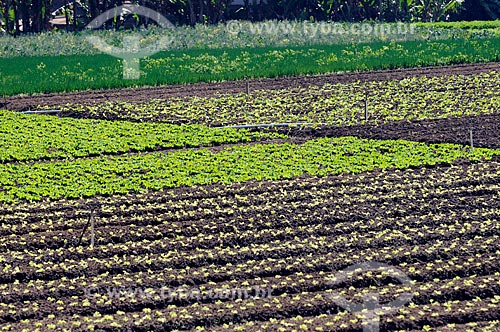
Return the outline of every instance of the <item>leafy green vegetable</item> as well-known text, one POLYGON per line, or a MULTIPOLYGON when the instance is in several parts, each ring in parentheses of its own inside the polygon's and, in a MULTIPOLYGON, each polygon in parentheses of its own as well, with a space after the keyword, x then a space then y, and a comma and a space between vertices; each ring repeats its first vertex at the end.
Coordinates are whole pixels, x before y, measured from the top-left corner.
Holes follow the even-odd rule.
POLYGON ((459 158, 468 158, 474 161, 500 154, 500 150, 481 149, 477 148, 472 151, 468 148, 452 144, 426 144, 401 140, 393 141, 383 141, 360 139, 351 137, 315 139, 302 144, 256 144, 231 147, 215 152, 208 149, 186 150, 170 153, 152 153, 123 157, 106 157, 72 160, 49 163, 41 162, 30 164, 8 164, 0 165, 0 201, 9 202, 20 200, 31 200, 88 197, 154 189, 216 183, 228 183, 252 180, 273 180, 298 176, 305 174, 324 176, 329 174, 356 173, 371 171, 376 168, 405 168, 425 165, 448 164, 459 158))
POLYGON ((60 158, 71 158, 157 150, 207 146, 255 141, 271 137, 286 137, 272 133, 262 133, 226 128, 215 129, 200 125, 172 125, 168 124, 136 123, 131 122, 62 118, 50 116, 26 115, 4 111, 0 111, 0 162, 19 161, 60 158))
POLYGON ((61 105, 64 114, 96 118, 109 118, 136 121, 148 121, 178 123, 228 124, 282 122, 318 122, 344 126, 365 122, 365 107, 367 107, 370 122, 437 118, 494 113, 500 111, 500 91, 498 87, 500 72, 495 72, 472 75, 448 75, 433 77, 422 76, 390 81, 341 83, 286 89, 259 89, 253 90, 250 97, 245 94, 231 95, 220 95, 209 97, 179 97, 139 103, 127 102, 109 102, 98 105, 61 105))

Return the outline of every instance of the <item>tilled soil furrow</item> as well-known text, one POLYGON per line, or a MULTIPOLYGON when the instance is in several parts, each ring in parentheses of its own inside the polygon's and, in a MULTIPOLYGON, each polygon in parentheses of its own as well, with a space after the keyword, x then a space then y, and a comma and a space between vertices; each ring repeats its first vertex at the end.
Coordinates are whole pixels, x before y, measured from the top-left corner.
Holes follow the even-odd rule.
MULTIPOLYGON (((405 287, 390 286, 393 279, 387 276, 377 277, 367 277, 361 280, 350 279, 338 284, 331 282, 337 270, 322 271, 305 275, 301 273, 285 276, 271 277, 198 285, 184 285, 180 287, 168 289, 149 284, 142 285, 143 290, 148 288, 150 292, 137 295, 138 302, 132 311, 139 311, 146 307, 160 309, 167 305, 174 305, 180 307, 190 306, 196 303, 204 304, 217 302, 211 295, 225 289, 238 289, 243 294, 251 294, 257 290, 263 290, 275 297, 290 296, 294 294, 323 292, 331 289, 344 292, 344 297, 357 302, 362 302, 363 288, 374 287, 390 289, 393 297, 407 292, 412 293, 421 289, 422 285, 429 284, 442 284, 445 289, 446 283, 452 281, 446 277, 453 273, 463 276, 460 281, 455 282, 454 287, 449 287, 447 294, 419 293, 418 298, 413 299, 414 304, 423 304, 431 300, 439 301, 443 299, 464 299, 463 289, 457 287, 470 286, 471 281, 480 283, 482 279, 486 279, 493 284, 497 281, 500 288, 500 275, 489 275, 498 271, 495 262, 499 255, 487 257, 483 262, 480 273, 471 273, 479 271, 476 266, 464 265, 470 269, 466 271, 454 268, 458 264, 465 264, 474 258, 468 256, 454 260, 454 266, 447 270, 448 274, 437 275, 431 271, 427 274, 425 263, 407 264, 403 267, 395 266, 418 284, 405 287), (164 296, 163 304, 155 303, 164 296), (193 292, 194 297, 187 296, 188 292, 193 292), (356 291, 348 290, 352 287, 356 287, 356 291)), ((90 292, 81 294, 76 306, 74 297, 58 297, 59 303, 55 304, 49 299, 37 299, 37 304, 41 309, 32 311, 25 316, 21 315, 15 317, 7 312, 11 310, 23 311, 19 308, 27 307, 25 302, 9 303, 6 309, 0 308, 0 322, 4 323, 24 319, 40 319, 51 313, 58 306, 65 308, 59 313, 66 316, 77 315, 91 315, 96 311, 105 314, 112 314, 118 311, 129 311, 131 295, 127 294, 128 288, 123 286, 106 288, 97 286, 90 292), (112 300, 112 307, 107 303, 103 305, 101 299, 112 300), (90 306, 81 306, 86 299, 90 302, 90 306)), ((389 293, 370 288, 370 291, 385 294, 389 293)), ((480 294, 484 296, 486 292, 496 292, 489 288, 480 294)))
MULTIPOLYGON (((47 304, 40 312, 51 309, 51 313, 60 307, 65 316, 45 318, 41 320, 46 325, 64 317, 70 317, 84 321, 88 324, 97 324, 97 329, 107 331, 147 331, 151 330, 160 331, 175 329, 190 329, 200 325, 215 328, 219 331, 224 329, 221 325, 228 323, 261 322, 275 317, 290 318, 300 315, 305 317, 339 313, 345 310, 334 301, 335 292, 328 291, 306 292, 291 294, 285 294, 260 298, 252 298, 235 304, 227 301, 200 304, 195 307, 185 307, 169 306, 164 302, 159 301, 151 303, 148 299, 142 299, 132 302, 125 303, 126 307, 118 313, 112 306, 97 305, 100 315, 92 316, 96 308, 91 305, 87 307, 68 306, 64 307, 59 304, 47 304), (153 322, 145 317, 150 312, 166 318, 163 322, 153 322), (122 326, 114 326, 100 318, 106 315, 114 315, 112 322, 121 321, 122 326), (124 316, 129 318, 123 321, 124 316), (138 318, 141 324, 137 324, 138 318), (71 314, 76 311, 80 313, 71 314)), ((415 308, 421 310, 428 306, 431 299, 439 303, 445 303, 454 300, 459 303, 472 301, 491 303, 490 299, 500 291, 499 276, 483 276, 453 282, 453 288, 448 287, 449 280, 440 280, 409 285, 398 285, 359 290, 368 292, 381 293, 379 299, 380 303, 388 303, 402 293, 412 294, 412 307, 401 308, 414 316, 418 312, 415 308), (484 284, 488 288, 471 286, 471 283, 479 285, 484 284)), ((457 322, 469 321, 469 315, 463 316, 464 310, 455 310, 453 319, 457 322)), ((363 299, 361 293, 356 296, 345 295, 346 300, 356 302, 363 299)), ((480 306, 474 305, 465 305, 465 307, 475 307, 475 314, 488 312, 488 310, 479 310, 484 304, 480 306)), ((413 328, 419 325, 410 320, 403 320, 407 327, 413 328)), ((494 312, 493 317, 500 317, 500 308, 488 309, 494 312)), ((429 321, 429 317, 422 315, 416 315, 421 317, 420 323, 429 321)), ((401 327, 389 323, 385 328, 396 329, 401 327)), ((351 322, 351 328, 359 327, 361 322, 355 323, 351 322)), ((17 327, 21 327, 25 323, 16 323, 17 327)))
MULTIPOLYGON (((490 171, 500 168, 495 162, 455 167, 422 168, 421 170, 408 170, 396 176, 387 170, 376 172, 379 176, 370 173, 322 178, 304 177, 288 180, 259 183, 255 181, 244 184, 223 185, 213 186, 208 192, 199 187, 185 188, 181 191, 174 189, 155 194, 115 196, 111 199, 103 199, 97 215, 101 225, 115 226, 131 224, 139 225, 158 224, 158 218, 164 221, 180 222, 189 224, 196 223, 196 216, 206 215, 212 218, 225 218, 245 213, 248 207, 278 200, 283 203, 292 204, 327 195, 339 203, 359 200, 360 195, 368 198, 372 203, 383 204, 385 196, 391 195, 394 204, 403 204, 400 195, 409 196, 424 195, 426 199, 443 197, 442 193, 450 192, 454 197, 461 196, 457 190, 462 190, 464 196, 468 195, 467 190, 486 189, 500 182, 500 175, 490 171), (434 176, 433 180, 426 179, 426 173, 434 176), (151 221, 149 215, 154 215, 156 219, 151 221), (305 185, 294 186, 300 183, 305 185)), ((35 208, 27 211, 13 209, 5 209, 0 217, 1 226, 0 233, 4 235, 13 234, 20 235, 28 232, 61 231, 72 229, 82 229, 87 222, 90 214, 89 207, 75 201, 62 200, 43 210, 35 208)))
POLYGON ((500 114, 491 114, 474 116, 452 117, 440 119, 419 120, 409 121, 395 121, 379 124, 368 124, 340 127, 307 128, 280 130, 290 136, 307 137, 330 137, 353 136, 370 139, 379 139, 383 140, 394 139, 401 139, 429 143, 451 143, 465 145, 471 145, 471 130, 472 132, 472 143, 474 147, 495 148, 500 148, 500 114))
MULTIPOLYGON (((500 217, 497 211, 500 201, 487 195, 464 198, 460 200, 453 196, 433 198, 422 200, 415 199, 376 201, 369 201, 353 210, 349 202, 310 200, 307 204, 274 209, 268 211, 252 210, 242 214, 213 219, 200 217, 195 224, 185 223, 173 224, 167 220, 145 225, 132 224, 121 226, 103 226, 95 228, 96 246, 107 247, 106 251, 95 250, 87 255, 78 255, 82 259, 90 255, 96 258, 102 258, 124 253, 120 244, 127 248, 135 243, 156 243, 163 251, 167 249, 192 250, 199 248, 207 249, 219 246, 231 247, 244 245, 259 244, 272 239, 287 239, 313 232, 323 235, 342 235, 357 231, 372 232, 427 226, 426 222, 420 218, 410 219, 416 214, 420 216, 428 215, 435 220, 440 220, 444 224, 454 224, 458 216, 462 222, 478 222, 488 219, 496 219, 500 217), (440 206, 447 207, 447 211, 440 211, 440 206), (303 210, 309 210, 308 217, 303 214, 303 210), (405 209, 401 210, 398 203, 405 205, 405 209)), ((14 235, 0 239, 0 252, 4 252, 8 256, 19 252, 43 250, 45 257, 54 262, 63 261, 70 248, 78 246, 79 237, 83 232, 79 229, 65 231, 45 232, 20 236, 14 235)), ((89 242, 89 234, 84 234, 84 244, 89 242)), ((150 252, 149 247, 133 253, 150 252)), ((3 261, 11 263, 7 257, 3 261)))
POLYGON ((467 223, 458 229, 454 226, 442 225, 438 226, 431 224, 425 228, 409 229, 383 232, 372 234, 351 234, 344 236, 322 236, 316 235, 305 238, 298 238, 283 240, 269 240, 264 244, 230 248, 222 247, 210 249, 197 249, 190 251, 184 251, 174 250, 161 253, 134 255, 115 256, 103 259, 93 258, 81 260, 68 259, 61 263, 43 262, 32 261, 29 265, 7 266, 0 274, 0 283, 10 283, 15 280, 24 281, 40 279, 47 280, 54 280, 62 278, 74 278, 82 275, 93 276, 107 272, 111 275, 127 272, 131 273, 168 268, 199 267, 213 264, 217 265, 236 264, 252 259, 261 260, 269 258, 275 258, 306 255, 312 253, 335 251, 342 252, 354 248, 360 250, 368 248, 379 248, 389 246, 419 245, 434 240, 446 241, 455 238, 458 233, 463 237, 464 241, 476 237, 495 236, 500 234, 499 225, 491 221, 478 224, 467 223))
POLYGON ((0 222, 5 223, 11 215, 18 215, 20 219, 38 222, 44 222, 37 216, 54 214, 61 217, 70 218, 75 215, 83 215, 88 218, 89 209, 88 204, 99 204, 110 210, 103 209, 102 213, 108 213, 114 215, 124 209, 137 210, 137 205, 147 205, 146 209, 150 210, 152 205, 203 199, 216 199, 222 197, 232 199, 246 196, 299 190, 303 191, 320 189, 330 187, 339 189, 334 192, 339 194, 350 193, 354 195, 362 194, 365 189, 380 187, 390 191, 397 188, 412 186, 421 187, 430 187, 435 183, 447 187, 455 187, 454 182, 466 178, 474 185, 483 181, 495 181, 500 175, 500 159, 488 162, 478 163, 470 163, 466 161, 458 161, 451 167, 438 167, 434 166, 403 170, 395 169, 376 169, 372 172, 352 175, 329 176, 322 178, 313 177, 305 175, 295 178, 276 181, 251 181, 243 183, 234 183, 230 185, 213 184, 213 185, 176 188, 141 194, 116 195, 112 197, 99 197, 94 199, 46 201, 39 203, 26 203, 13 206, 0 204, 0 222))
MULTIPOLYGON (((185 285, 196 287, 206 284, 237 281, 273 277, 277 276, 286 277, 293 274, 340 270, 365 259, 376 261, 383 261, 388 264, 399 265, 430 263, 437 260, 453 262, 454 267, 445 271, 441 268, 425 269, 427 278, 442 277, 452 278, 458 276, 464 277, 476 274, 490 274, 496 271, 496 265, 478 264, 477 259, 494 251, 500 241, 498 236, 491 237, 475 237, 468 240, 460 237, 446 241, 437 240, 429 241, 424 244, 397 247, 371 248, 360 250, 352 248, 342 252, 335 252, 331 250, 333 246, 325 245, 327 251, 311 253, 304 255, 258 260, 250 259, 241 263, 215 266, 209 265, 196 268, 172 268, 166 267, 160 270, 148 270, 143 272, 125 273, 110 275, 107 271, 100 275, 86 277, 80 276, 71 279, 57 280, 36 280, 19 283, 14 286, 6 284, 2 298, 4 303, 28 301, 50 297, 54 298, 86 295, 90 284, 91 291, 100 292, 116 286, 133 288, 137 286, 140 279, 142 285, 148 285, 152 287, 169 287, 173 288, 185 285), (463 268, 454 262, 464 255, 475 256, 475 258, 464 263, 471 269, 459 270, 463 268)), ((431 279, 417 279, 422 281, 431 279)))

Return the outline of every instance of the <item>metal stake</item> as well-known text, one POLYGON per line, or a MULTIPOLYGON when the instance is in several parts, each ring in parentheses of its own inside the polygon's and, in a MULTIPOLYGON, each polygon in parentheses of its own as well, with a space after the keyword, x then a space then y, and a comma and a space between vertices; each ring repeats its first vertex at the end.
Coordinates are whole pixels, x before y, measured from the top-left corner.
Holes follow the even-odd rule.
POLYGON ((471 150, 474 151, 473 136, 473 129, 471 128, 469 129, 470 135, 470 142, 471 150))
POLYGON ((93 212, 92 210, 91 217, 91 244, 90 246, 92 250, 94 248, 95 238, 95 224, 93 212))
POLYGON ((95 209, 99 206, 99 203, 90 203, 88 206, 90 210, 90 215, 88 220, 83 229, 78 242, 77 246, 80 246, 82 242, 83 238, 84 235, 90 223, 91 229, 91 241, 90 248, 93 249, 95 244, 95 226, 94 213, 95 209))
POLYGON ((368 93, 366 90, 365 95, 365 121, 368 121, 368 93))

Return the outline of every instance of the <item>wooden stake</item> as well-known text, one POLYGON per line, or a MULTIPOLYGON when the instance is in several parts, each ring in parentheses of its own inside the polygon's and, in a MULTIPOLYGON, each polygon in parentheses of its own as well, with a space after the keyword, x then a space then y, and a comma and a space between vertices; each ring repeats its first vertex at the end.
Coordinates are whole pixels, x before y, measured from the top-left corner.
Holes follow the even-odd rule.
POLYGON ((246 82, 246 93, 249 97, 250 95, 250 84, 248 80, 246 82))

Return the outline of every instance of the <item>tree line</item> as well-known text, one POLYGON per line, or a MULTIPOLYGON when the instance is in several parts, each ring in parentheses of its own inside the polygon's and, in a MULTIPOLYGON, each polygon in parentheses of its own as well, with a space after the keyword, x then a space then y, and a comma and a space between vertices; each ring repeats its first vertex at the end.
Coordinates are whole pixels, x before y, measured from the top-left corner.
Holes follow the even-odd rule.
MULTIPOLYGON (((183 25, 212 24, 234 19, 243 19, 253 21, 258 21, 270 19, 289 20, 341 21, 357 22, 367 20, 390 22, 399 21, 403 22, 486 19, 498 19, 500 15, 500 0, 303 0, 133 0, 133 3, 148 7, 162 14, 175 24, 183 25)), ((46 31, 55 28, 51 21, 55 16, 63 17, 68 24, 64 25, 64 29, 73 31, 81 29, 89 22, 103 12, 123 4, 123 0, 0 0, 0 19, 2 31, 13 35, 46 31)), ((120 25, 119 20, 109 23, 117 29, 120 25)), ((140 18, 136 18, 139 25, 141 23, 140 18)))

